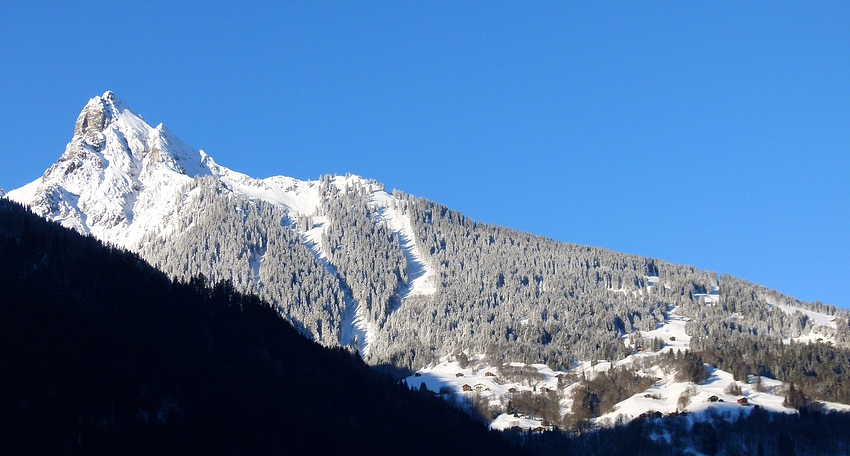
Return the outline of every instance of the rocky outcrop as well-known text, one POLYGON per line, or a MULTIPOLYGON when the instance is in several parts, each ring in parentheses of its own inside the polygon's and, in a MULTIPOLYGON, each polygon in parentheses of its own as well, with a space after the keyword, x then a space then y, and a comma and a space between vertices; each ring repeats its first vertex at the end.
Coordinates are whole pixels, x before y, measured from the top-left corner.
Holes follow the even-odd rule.
POLYGON ((117 112, 121 110, 115 105, 116 99, 111 91, 107 91, 103 96, 96 96, 89 101, 80 114, 75 124, 74 136, 81 138, 88 144, 98 149, 102 147, 105 141, 105 137, 102 132, 115 119, 117 112))

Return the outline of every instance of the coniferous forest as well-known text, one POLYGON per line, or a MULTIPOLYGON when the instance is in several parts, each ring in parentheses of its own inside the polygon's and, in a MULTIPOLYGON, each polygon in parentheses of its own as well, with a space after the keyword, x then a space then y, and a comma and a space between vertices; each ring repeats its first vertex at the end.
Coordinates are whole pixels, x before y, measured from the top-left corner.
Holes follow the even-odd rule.
POLYGON ((756 408, 745 418, 733 419, 720 413, 706 417, 707 421, 691 422, 688 417, 638 419, 620 426, 599 429, 579 434, 558 432, 547 432, 530 438, 522 434, 507 432, 506 437, 516 444, 537 454, 558 455, 623 455, 668 456, 700 454, 711 456, 720 455, 778 455, 782 456, 827 455, 846 455, 850 450, 850 436, 846 433, 850 425, 850 414, 842 413, 825 414, 817 412, 804 412, 799 415, 775 414, 756 408))
MULTIPOLYGON (((811 331, 816 323, 801 313, 787 314, 776 305, 811 310, 835 317, 835 328, 817 327, 842 347, 850 343, 850 314, 833 306, 803 302, 737 278, 659 260, 557 241, 476 221, 433 202, 394 191, 391 207, 377 205, 370 199, 377 182, 353 179, 340 188, 329 175, 321 179, 322 203, 316 215, 294 219, 275 205, 234 193, 213 177, 198 177, 180 192, 193 196, 174 217, 179 227, 168 239, 151 234, 140 242, 139 253, 153 265, 179 280, 187 281, 201 273, 215 282, 230 279, 238 291, 257 294, 277 307, 296 328, 325 346, 345 345, 341 333, 348 308, 344 297, 347 293, 375 334, 362 355, 370 365, 389 365, 413 370, 435 363, 443 356, 460 351, 475 353, 495 352, 502 360, 545 364, 560 370, 574 362, 596 359, 620 360, 633 352, 622 343, 622 337, 657 328, 671 309, 688 318, 693 349, 728 353, 729 346, 742 347, 757 342, 782 350, 783 341, 811 331), (400 250, 398 236, 379 221, 388 209, 409 218, 418 250, 434 275, 435 294, 404 297, 402 292, 409 284, 409 265, 400 250), (300 234, 312 228, 314 216, 326 220, 321 244, 328 256, 325 266, 309 250, 300 234), (710 305, 703 297, 715 289, 720 290, 710 305)), ((748 374, 767 374, 786 381, 781 372, 757 361, 749 351, 744 357, 748 374)), ((820 398, 840 400, 834 389, 820 398)))

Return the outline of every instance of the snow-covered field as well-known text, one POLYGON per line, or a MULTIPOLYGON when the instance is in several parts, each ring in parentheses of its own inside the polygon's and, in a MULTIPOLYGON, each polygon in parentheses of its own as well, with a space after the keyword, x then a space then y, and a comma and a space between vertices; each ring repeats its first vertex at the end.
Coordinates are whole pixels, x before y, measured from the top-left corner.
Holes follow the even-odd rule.
MULTIPOLYGON (((417 388, 424 384, 429 391, 437 392, 450 391, 462 396, 476 396, 489 401, 491 405, 503 407, 507 405, 513 395, 523 391, 542 393, 545 388, 553 391, 557 389, 558 373, 542 364, 534 364, 527 366, 540 374, 538 379, 532 382, 508 382, 500 377, 499 370, 487 364, 484 355, 478 355, 469 359, 469 365, 464 368, 460 367, 460 362, 444 357, 439 364, 422 369, 412 376, 405 379, 409 386, 417 388), (468 387, 468 391, 464 391, 464 386, 468 387)), ((541 426, 542 420, 534 417, 516 417, 512 415, 502 414, 490 424, 491 428, 500 430, 517 426, 527 429, 533 429, 541 426)), ((527 367, 521 363, 510 363, 515 367, 527 367)))
MULTIPOLYGON (((650 387, 617 404, 612 410, 593 420, 598 426, 609 426, 617 422, 627 422, 652 412, 660 412, 663 416, 687 410, 690 420, 706 420, 713 416, 720 416, 732 419, 741 414, 750 413, 755 405, 775 413, 797 413, 782 405, 787 385, 780 381, 764 377, 759 378, 750 376, 747 382, 736 382, 731 373, 708 366, 710 374, 707 380, 698 384, 676 381, 674 371, 664 371, 654 360, 660 353, 688 349, 690 338, 685 331, 686 317, 677 314, 671 308, 663 325, 656 330, 641 333, 645 339, 660 337, 667 345, 658 352, 641 351, 615 363, 605 361, 576 363, 569 371, 555 371, 543 364, 508 363, 511 367, 527 367, 537 373, 521 381, 512 381, 502 378, 499 369, 487 364, 484 355, 469 356, 469 365, 464 368, 452 357, 444 357, 438 364, 424 368, 404 380, 412 387, 419 388, 422 383, 433 392, 450 391, 457 395, 486 400, 493 406, 505 407, 516 392, 528 391, 537 394, 557 394, 561 416, 571 413, 572 403, 571 397, 578 380, 583 376, 590 378, 613 367, 635 366, 639 373, 656 380, 650 387), (740 388, 741 394, 728 394, 728 387, 734 383, 740 388), (689 397, 683 409, 680 404, 680 397, 687 392, 689 397), (747 399, 743 406, 737 401, 747 399), (562 389, 558 389, 561 376, 562 389)), ((490 423, 490 428, 502 430, 517 427, 528 430, 539 429, 543 421, 540 417, 502 414, 490 423)), ((822 409, 828 411, 850 411, 849 405, 821 401, 822 409)))
MULTIPOLYGON (((650 339, 659 338, 664 342, 665 346, 662 350, 662 352, 673 350, 684 350, 689 347, 690 339, 685 330, 685 325, 689 319, 675 313, 676 309, 672 308, 666 314, 664 323, 658 328, 654 330, 642 332, 641 335, 644 339, 650 339)), ((641 354, 633 355, 638 359, 647 355, 641 354)), ((623 338, 627 340, 628 336, 623 338)))

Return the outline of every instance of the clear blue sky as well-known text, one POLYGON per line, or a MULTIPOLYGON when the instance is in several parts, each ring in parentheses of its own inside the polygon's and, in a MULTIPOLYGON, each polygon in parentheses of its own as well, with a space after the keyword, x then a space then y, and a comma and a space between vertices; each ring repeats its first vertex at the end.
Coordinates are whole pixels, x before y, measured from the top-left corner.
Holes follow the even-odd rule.
POLYGON ((800 298, 850 307, 850 15, 849 2, 513 2, 271 2, 246 6, 210 6, 209 2, 90 2, 16 2, 4 5, 0 25, 0 186, 8 191, 36 178, 59 157, 72 134, 74 119, 89 98, 110 89, 153 124, 163 122, 193 147, 205 150, 221 164, 256 177, 280 174, 306 179, 329 173, 355 173, 442 203, 474 218, 558 239, 659 258, 741 277, 800 298))

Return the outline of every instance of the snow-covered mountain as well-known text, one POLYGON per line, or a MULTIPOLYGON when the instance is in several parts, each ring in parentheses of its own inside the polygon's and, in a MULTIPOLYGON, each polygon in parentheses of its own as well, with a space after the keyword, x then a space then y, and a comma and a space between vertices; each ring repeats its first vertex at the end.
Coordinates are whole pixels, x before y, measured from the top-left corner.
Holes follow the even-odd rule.
MULTIPOLYGON (((367 192, 370 206, 380 209, 380 221, 398 237, 410 279, 403 291, 404 297, 434 293, 429 268, 415 244, 409 217, 398 209, 397 199, 385 192, 380 184, 354 176, 327 177, 324 181, 305 181, 283 176, 255 179, 219 165, 203 151, 192 149, 163 125, 151 126, 110 91, 89 100, 76 121, 73 136, 59 160, 38 179, 9 193, 10 198, 28 206, 36 213, 82 233, 90 234, 106 242, 138 252, 162 266, 168 259, 163 257, 163 243, 173 247, 195 223, 197 216, 209 208, 211 201, 199 202, 204 189, 212 189, 217 199, 233 198, 253 207, 259 201, 276 209, 272 226, 261 227, 264 236, 281 225, 294 228, 306 248, 331 276, 337 273, 328 259, 321 238, 329 221, 319 213, 323 195, 332 186, 338 193, 356 189, 367 192), (309 226, 294 221, 312 215, 309 226)), ((349 292, 343 286, 335 303, 325 305, 324 315, 315 317, 326 324, 310 327, 299 320, 312 310, 289 304, 284 313, 317 339, 329 345, 353 343, 364 350, 373 330, 349 292)), ((208 268, 200 267, 190 258, 166 271, 179 276, 201 272, 213 280, 230 279, 242 290, 259 292, 263 287, 266 269, 260 268, 266 246, 243 246, 244 255, 230 263, 214 259, 208 268), (238 276, 239 266, 246 267, 251 270, 238 276)), ((280 293, 271 293, 270 298, 280 297, 280 293)), ((320 307, 312 302, 307 307, 320 307)))
MULTIPOLYGON (((152 127, 111 92, 90 99, 78 117, 72 138, 59 160, 39 178, 6 196, 30 207, 35 213, 78 231, 138 253, 168 274, 186 280, 201 274, 213 282, 228 281, 237 290, 256 293, 275 305, 301 332, 324 345, 354 348, 369 362, 434 374, 448 358, 481 355, 492 367, 514 363, 548 365, 549 371, 566 374, 603 359, 618 365, 659 351, 664 343, 712 354, 740 379, 756 373, 791 378, 797 373, 762 363, 756 351, 795 350, 795 356, 805 357, 801 343, 850 345, 849 313, 820 303, 806 303, 746 281, 664 261, 556 241, 474 221, 439 204, 394 191, 388 194, 380 183, 356 176, 325 176, 313 181, 281 176, 257 179, 219 165, 206 152, 191 148, 163 125, 152 127), (675 328, 677 342, 670 340, 669 328, 675 328)), ((670 410, 684 382, 665 382, 651 386, 666 399, 644 398, 658 410, 670 410)), ((843 377, 836 373, 824 394, 843 397, 843 377)), ((621 408, 639 409, 641 396, 621 408)), ((564 385, 556 385, 564 401, 569 394, 564 385)), ((657 366, 640 369, 658 376, 657 366)), ((561 402, 557 410, 568 411, 570 402, 561 402)), ((501 395, 493 406, 506 406, 501 395)), ((726 380, 719 367, 717 377, 726 380)))
POLYGON ((110 91, 88 101, 77 119, 73 136, 59 160, 38 179, 10 193, 10 198, 28 205, 36 213, 59 222, 65 226, 130 249, 138 249, 145 234, 153 232, 170 232, 167 216, 181 199, 176 193, 196 176, 214 176, 227 186, 274 201, 289 210, 314 212, 318 200, 312 183, 283 178, 274 178, 259 182, 220 166, 202 151, 192 149, 162 124, 152 127, 110 91))

